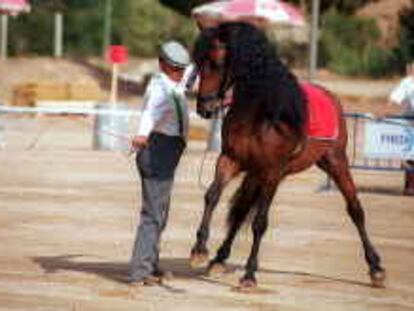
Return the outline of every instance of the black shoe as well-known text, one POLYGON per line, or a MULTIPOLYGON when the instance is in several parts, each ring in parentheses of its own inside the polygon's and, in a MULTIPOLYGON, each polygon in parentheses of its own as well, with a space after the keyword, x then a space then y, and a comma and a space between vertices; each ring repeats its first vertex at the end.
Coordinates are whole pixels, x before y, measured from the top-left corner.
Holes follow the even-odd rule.
POLYGON ((154 278, 158 278, 162 281, 163 279, 167 280, 171 280, 173 278, 173 274, 169 271, 165 271, 160 269, 156 269, 152 274, 152 275, 154 278))

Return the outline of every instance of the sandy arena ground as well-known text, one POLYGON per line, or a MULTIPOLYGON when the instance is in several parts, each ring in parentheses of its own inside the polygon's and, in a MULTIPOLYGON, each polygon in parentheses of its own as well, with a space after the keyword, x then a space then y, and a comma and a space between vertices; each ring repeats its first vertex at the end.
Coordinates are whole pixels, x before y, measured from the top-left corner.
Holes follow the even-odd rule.
MULTIPOLYGON (((220 277, 205 277, 202 269, 192 270, 188 264, 188 258, 202 210, 204 190, 198 186, 198 174, 203 153, 203 145, 191 143, 178 170, 169 223, 162 242, 162 266, 174 274, 174 278, 162 286, 131 288, 125 283, 129 257, 137 223, 140 197, 133 160, 118 152, 90 151, 91 137, 80 124, 70 121, 50 121, 54 130, 45 131, 40 138, 20 123, 12 126, 12 131, 8 132, 6 149, 0 151, 0 310, 265 310, 414 310, 414 199, 400 196, 403 178, 401 173, 380 173, 354 172, 356 181, 361 190, 361 198, 367 214, 367 225, 373 241, 382 256, 388 277, 385 289, 371 288, 358 236, 345 211, 342 199, 338 192, 318 193, 317 189, 325 179, 318 170, 313 169, 287 180, 282 186, 273 204, 270 227, 262 243, 258 293, 244 294, 234 291, 250 248, 251 238, 250 228, 243 229, 235 245, 230 262, 233 272, 220 277)), ((226 202, 231 192, 229 188, 217 210, 212 228, 211 251, 215 250, 225 233, 226 202)), ((202 177, 205 183, 211 176, 215 154, 209 154, 202 177)))

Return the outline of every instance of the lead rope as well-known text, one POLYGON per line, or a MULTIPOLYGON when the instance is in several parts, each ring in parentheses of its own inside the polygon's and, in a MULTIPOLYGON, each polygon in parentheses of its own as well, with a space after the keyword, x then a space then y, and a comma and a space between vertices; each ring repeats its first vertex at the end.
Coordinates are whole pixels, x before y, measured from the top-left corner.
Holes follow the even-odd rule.
MULTIPOLYGON (((42 130, 38 134, 34 139, 24 150, 30 150, 34 149, 40 140, 43 135, 48 131, 53 123, 56 121, 54 120, 48 122, 47 126, 42 130)), ((112 131, 99 129, 98 132, 107 135, 121 140, 128 141, 129 146, 131 146, 129 137, 112 131)), ((130 207, 129 212, 130 215, 129 220, 129 227, 130 233, 134 233, 134 222, 133 220, 135 216, 135 209, 130 207)), ((139 150, 134 149, 131 147, 127 152, 123 151, 121 153, 127 161, 129 166, 131 166, 131 162, 129 161, 131 157, 135 152, 139 152, 139 150)), ((128 252, 119 242, 115 242, 115 247, 120 250, 121 255, 124 256, 128 252)), ((86 127, 90 128, 90 123, 82 119, 76 119, 74 120, 86 127)))
POLYGON ((47 133, 51 126, 55 121, 56 120, 47 120, 49 121, 45 126, 43 129, 41 129, 34 139, 23 149, 27 151, 35 149, 41 138, 47 133))
MULTIPOLYGON (((129 150, 125 151, 121 151, 121 154, 126 161, 130 172, 135 172, 135 167, 132 167, 131 158, 132 155, 141 150, 137 149, 134 149, 131 144, 131 140, 128 136, 118 133, 104 129, 100 129, 98 132, 115 138, 120 140, 127 141, 129 146, 129 150)), ((134 234, 135 223, 136 215, 136 211, 133 204, 131 206, 128 210, 129 214, 129 230, 130 234, 134 234)), ((127 247, 116 241, 115 246, 119 251, 122 256, 126 256, 129 251, 129 246, 127 247)), ((76 121, 86 127, 90 128, 90 123, 84 120, 76 119, 76 121)), ((137 178, 134 176, 134 180, 137 178)))
POLYGON ((204 168, 204 164, 207 157, 208 151, 208 145, 207 145, 203 153, 203 156, 201 161, 199 170, 198 175, 198 187, 203 190, 207 190, 208 189, 208 185, 203 183, 202 176, 203 176, 204 168))
MULTIPOLYGON (((198 187, 203 190, 207 190, 208 189, 208 185, 203 183, 202 178, 202 177, 204 170, 204 166, 207 156, 209 150, 208 149, 209 147, 207 142, 207 144, 205 150, 204 150, 202 159, 200 165, 198 176, 198 187)), ((224 102, 225 98, 223 97, 220 102, 218 113, 219 119, 221 119, 221 124, 223 124, 224 116, 224 111, 225 107, 224 106, 224 102)))

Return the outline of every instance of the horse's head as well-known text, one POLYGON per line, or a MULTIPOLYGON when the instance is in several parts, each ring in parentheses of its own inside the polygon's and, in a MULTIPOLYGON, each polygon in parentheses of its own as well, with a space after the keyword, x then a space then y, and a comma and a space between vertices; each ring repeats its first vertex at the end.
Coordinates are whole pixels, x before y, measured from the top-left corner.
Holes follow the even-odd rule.
POLYGON ((233 88, 232 108, 250 115, 253 109, 258 112, 254 115, 262 116, 272 123, 285 122, 300 131, 306 118, 306 107, 304 98, 298 82, 294 75, 279 58, 276 47, 267 37, 263 31, 249 24, 241 22, 237 23, 224 23, 214 28, 207 29, 202 32, 196 42, 193 54, 193 58, 198 68, 200 81, 197 103, 197 111, 203 118, 210 118, 217 114, 223 106, 222 102, 227 90, 233 88))
POLYGON ((200 81, 197 103, 197 111, 203 118, 209 118, 215 115, 220 111, 225 93, 237 82, 246 82, 250 85, 260 83, 256 77, 263 78, 267 65, 265 55, 269 46, 264 32, 249 24, 241 22, 232 22, 230 23, 223 23, 216 27, 207 29, 202 32, 196 42, 193 54, 194 60, 198 68, 200 81))
POLYGON ((193 57, 199 71, 199 87, 197 99, 197 113, 204 118, 211 118, 217 115, 222 107, 222 102, 226 92, 231 86, 231 79, 228 68, 228 48, 227 43, 222 36, 219 28, 211 28, 202 32, 195 45, 193 57))

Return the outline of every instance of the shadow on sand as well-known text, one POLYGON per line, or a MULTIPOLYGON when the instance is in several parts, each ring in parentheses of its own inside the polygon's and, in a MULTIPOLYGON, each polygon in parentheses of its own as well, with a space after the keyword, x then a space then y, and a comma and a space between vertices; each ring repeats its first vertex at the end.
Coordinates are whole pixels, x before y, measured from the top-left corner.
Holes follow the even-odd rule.
POLYGON ((360 186, 359 185, 358 190, 360 193, 377 194, 389 196, 403 196, 403 192, 401 188, 386 187, 382 187, 376 186, 378 187, 370 186, 360 186))
MULTIPOLYGON (((377 186, 364 186, 358 185, 357 188, 358 193, 372 194, 388 196, 403 196, 403 192, 401 188, 399 187, 377 186)), ((329 186, 326 184, 321 185, 320 187, 316 189, 316 192, 323 193, 335 192, 339 193, 339 191, 337 187, 332 182, 329 186)))
MULTIPOLYGON (((81 258, 87 256, 79 254, 66 255, 47 257, 31 257, 31 260, 40 266, 46 274, 56 273, 62 270, 67 271, 73 271, 96 275, 122 284, 128 284, 128 263, 92 261, 81 261, 81 258)), ((205 275, 205 268, 194 269, 190 267, 188 258, 166 258, 161 260, 161 266, 167 271, 171 271, 175 278, 196 280, 212 284, 228 287, 234 286, 224 282, 220 282, 217 278, 212 278, 205 275)), ((370 283, 361 282, 353 280, 331 277, 318 274, 310 273, 299 271, 285 271, 266 269, 259 269, 260 273, 279 275, 289 275, 293 277, 305 277, 310 279, 308 283, 315 282, 332 282, 365 287, 371 287, 370 283)), ((232 273, 243 270, 243 266, 228 264, 228 273, 232 273)))

